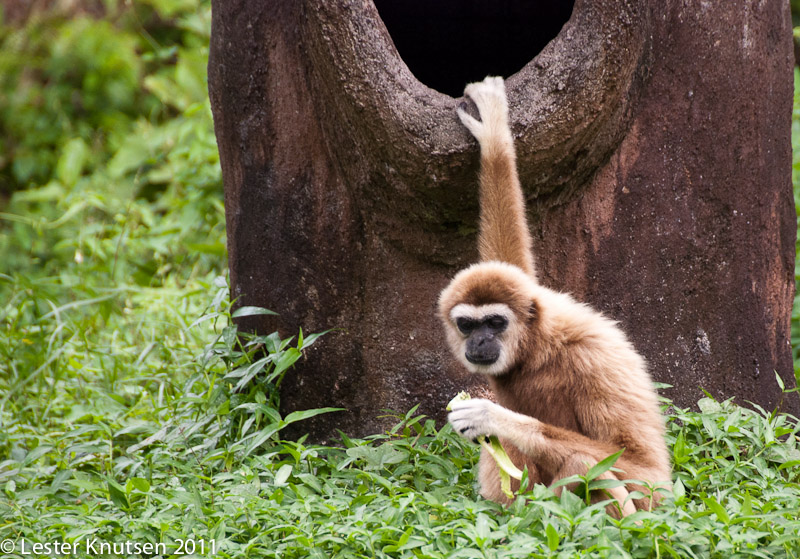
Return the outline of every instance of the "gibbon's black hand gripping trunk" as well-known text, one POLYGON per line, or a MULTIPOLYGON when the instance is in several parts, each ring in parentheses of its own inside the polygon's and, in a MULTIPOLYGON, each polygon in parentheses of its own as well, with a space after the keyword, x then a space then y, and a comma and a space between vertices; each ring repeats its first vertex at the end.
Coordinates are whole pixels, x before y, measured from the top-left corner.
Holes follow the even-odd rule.
MULTIPOLYGON (((789 6, 782 2, 643 0, 576 1, 572 13, 538 19, 535 4, 519 1, 486 2, 494 15, 489 19, 476 1, 465 14, 409 1, 406 13, 391 14, 364 0, 214 1, 209 71, 209 86, 225 186, 232 295, 238 304, 264 306, 281 314, 277 321, 255 316, 241 321, 242 327, 288 334, 341 328, 322 339, 285 379, 282 400, 285 411, 334 405, 350 409, 346 414, 320 416, 297 426, 321 440, 341 429, 352 434, 372 433, 394 420, 378 418, 386 408, 404 410, 421 401, 421 412, 443 420, 446 401, 472 381, 449 356, 435 311, 437 295, 457 270, 476 260, 478 145, 457 121, 456 108, 462 100, 436 90, 453 87, 419 80, 439 73, 455 80, 471 65, 449 63, 455 55, 429 38, 426 49, 415 52, 402 45, 402 22, 439 17, 443 40, 461 29, 481 49, 480 72, 505 74, 511 122, 541 283, 589 303, 617 321, 647 362, 654 380, 675 386, 664 393, 682 406, 694 405, 704 388, 716 396, 798 412, 797 394, 781 396, 773 371, 793 387, 789 324, 794 290, 795 219, 791 189, 792 42, 789 6), (525 20, 534 34, 552 33, 543 50, 502 40, 503 20, 509 29, 525 20), (497 62, 512 57, 519 68, 497 62)), ((463 75, 463 83, 484 77, 463 75)))

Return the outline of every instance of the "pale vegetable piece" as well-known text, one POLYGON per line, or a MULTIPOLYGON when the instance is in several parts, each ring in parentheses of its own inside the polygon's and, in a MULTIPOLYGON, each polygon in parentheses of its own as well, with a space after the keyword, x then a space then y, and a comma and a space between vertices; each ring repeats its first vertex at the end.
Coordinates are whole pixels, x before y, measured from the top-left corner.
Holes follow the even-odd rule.
MULTIPOLYGON (((502 446, 497 436, 493 435, 489 437, 484 436, 480 442, 483 447, 493 458, 498 466, 501 485, 501 489, 506 496, 510 499, 514 499, 514 495, 511 490, 510 481, 512 477, 518 480, 522 479, 523 472, 515 466, 502 446)), ((452 404, 459 402, 468 400, 472 397, 466 392, 462 391, 453 398, 446 406, 446 411, 452 411, 452 404)))
POLYGON ((465 391, 461 391, 448 403, 446 407, 446 411, 452 411, 452 405, 455 403, 472 399, 469 393, 465 391))
POLYGON ((498 467, 498 472, 501 483, 501 490, 509 499, 513 499, 514 495, 511 489, 511 478, 521 480, 523 472, 515 466, 502 446, 497 436, 493 436, 489 437, 483 437, 481 444, 486 451, 493 457, 498 467))

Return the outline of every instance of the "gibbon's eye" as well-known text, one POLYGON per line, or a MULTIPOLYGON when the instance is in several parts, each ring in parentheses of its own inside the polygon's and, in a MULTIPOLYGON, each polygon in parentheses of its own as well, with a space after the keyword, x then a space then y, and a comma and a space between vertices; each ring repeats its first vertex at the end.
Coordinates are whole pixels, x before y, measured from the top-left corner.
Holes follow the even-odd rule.
POLYGON ((459 330, 462 334, 469 335, 479 324, 478 322, 472 319, 467 318, 463 317, 456 318, 456 325, 459 330))
POLYGON ((483 322, 488 325, 490 329, 499 332, 505 330, 508 325, 508 320, 504 317, 497 315, 492 316, 488 316, 483 322))

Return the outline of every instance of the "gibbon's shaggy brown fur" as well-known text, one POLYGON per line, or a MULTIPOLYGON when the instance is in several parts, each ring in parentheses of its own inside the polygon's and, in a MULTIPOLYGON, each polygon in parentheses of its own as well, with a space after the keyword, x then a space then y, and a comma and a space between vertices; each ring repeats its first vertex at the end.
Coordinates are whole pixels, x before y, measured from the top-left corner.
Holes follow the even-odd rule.
MULTIPOLYGON (((455 404, 448 418, 455 430, 471 440, 483 435, 497 435, 516 466, 528 466, 530 481, 548 484, 575 474, 585 474, 589 467, 621 449, 625 450, 614 466, 620 471, 607 471, 601 479, 637 480, 653 487, 670 482, 670 467, 659 404, 644 361, 614 322, 566 294, 548 289, 537 282, 523 195, 518 180, 503 79, 487 78, 483 82, 467 85, 465 92, 477 105, 481 120, 474 119, 460 107, 457 115, 478 141, 481 149, 479 250, 482 262, 461 271, 439 297, 440 313, 452 351, 470 372, 486 375, 498 403, 476 398, 455 404)), ((660 497, 635 480, 592 496, 593 501, 614 498, 607 511, 616 517, 652 506, 660 497), (641 491, 645 497, 627 498, 633 490, 641 491)), ((507 504, 508 500, 501 490, 495 461, 484 452, 479 463, 479 480, 483 497, 507 504)))

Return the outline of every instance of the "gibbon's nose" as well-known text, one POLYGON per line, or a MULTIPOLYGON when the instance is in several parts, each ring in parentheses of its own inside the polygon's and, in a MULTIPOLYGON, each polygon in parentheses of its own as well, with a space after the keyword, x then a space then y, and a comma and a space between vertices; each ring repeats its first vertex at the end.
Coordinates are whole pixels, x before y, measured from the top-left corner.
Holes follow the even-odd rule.
POLYGON ((474 332, 471 339, 473 340, 476 347, 482 347, 493 341, 494 335, 484 326, 474 332))

